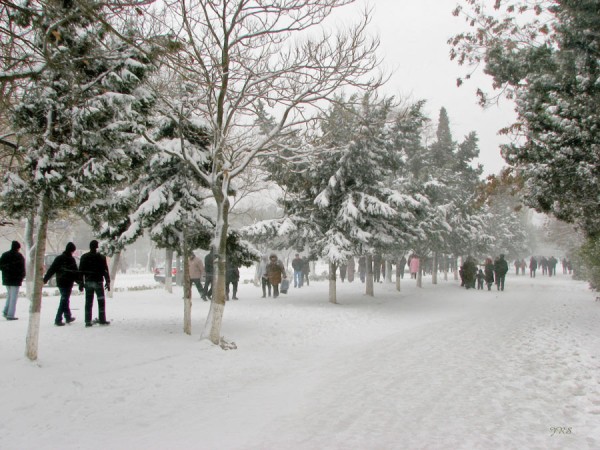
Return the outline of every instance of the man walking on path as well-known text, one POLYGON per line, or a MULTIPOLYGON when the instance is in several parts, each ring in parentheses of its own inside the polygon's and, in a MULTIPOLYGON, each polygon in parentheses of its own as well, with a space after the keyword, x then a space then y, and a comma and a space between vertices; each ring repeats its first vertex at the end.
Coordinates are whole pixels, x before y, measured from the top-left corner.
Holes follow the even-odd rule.
POLYGON ((507 262, 504 258, 504 254, 500 254, 499 258, 495 261, 494 266, 495 277, 496 279, 497 290, 504 290, 505 277, 508 271, 508 266, 507 262))
POLYGON ((78 270, 76 261, 73 255, 76 249, 75 243, 69 242, 66 246, 65 251, 60 255, 56 257, 47 271, 43 278, 44 285, 56 274, 56 284, 60 293, 60 301, 55 320, 55 326, 63 326, 67 323, 72 323, 75 319, 70 312, 70 298, 73 286, 76 281, 82 287, 82 282, 78 270), (65 322, 63 322, 64 315, 65 322))
POLYGON ((105 295, 104 290, 110 290, 110 277, 107 262, 105 256, 97 252, 99 244, 97 240, 92 240, 89 245, 91 250, 83 255, 82 254, 79 269, 84 282, 82 287, 80 284, 80 292, 85 286, 85 326, 90 328, 93 324, 92 319, 92 314, 94 294, 96 294, 98 305, 98 319, 97 323, 101 325, 108 325, 111 323, 106 320, 105 303, 105 295), (104 288, 102 282, 105 281, 104 288))
POLYGON ((292 267, 294 271, 294 287, 302 288, 303 283, 303 267, 304 263, 302 259, 297 253, 292 261, 292 267))
POLYGON ((201 259, 197 257, 193 252, 189 259, 189 266, 190 282, 195 285, 201 297, 205 299, 205 296, 201 280, 204 276, 204 265, 201 259))
POLYGON ((7 298, 3 312, 3 316, 9 321, 18 319, 15 315, 16 306, 19 289, 25 277, 25 259, 20 253, 21 244, 17 241, 12 241, 10 250, 2 254, 0 258, 0 269, 2 272, 2 281, 7 290, 7 298))

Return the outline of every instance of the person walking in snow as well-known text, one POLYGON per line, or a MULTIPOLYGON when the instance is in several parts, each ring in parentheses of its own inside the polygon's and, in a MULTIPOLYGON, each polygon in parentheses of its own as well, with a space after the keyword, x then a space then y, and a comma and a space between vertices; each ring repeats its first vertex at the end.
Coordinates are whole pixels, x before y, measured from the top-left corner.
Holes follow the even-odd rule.
POLYGON ((362 283, 364 283, 366 279, 366 258, 364 255, 359 257, 358 261, 358 265, 359 277, 362 283))
POLYGON ((462 273, 464 285, 466 289, 475 288, 477 269, 475 262, 471 256, 468 256, 462 266, 462 273))
POLYGON ((530 273, 530 277, 533 278, 535 278, 538 265, 537 260, 534 256, 531 256, 529 264, 530 273))
POLYGON ((21 286, 26 274, 25 263, 25 259, 20 252, 21 244, 17 241, 12 241, 10 250, 4 253, 0 257, 0 269, 2 272, 2 281, 7 290, 7 297, 3 313, 4 318, 10 321, 19 319, 15 315, 17 301, 20 286, 21 286))
POLYGON ((504 254, 500 254, 499 258, 494 262, 494 268, 497 290, 504 290, 505 280, 506 275, 508 271, 508 266, 507 262, 504 258, 504 254))
POLYGON ((484 271, 485 277, 485 281, 489 292, 491 289, 491 287, 494 283, 494 264, 491 258, 487 258, 485 261, 484 271))
POLYGON ((232 300, 238 300, 237 293, 238 289, 238 285, 240 277, 239 266, 237 263, 230 258, 228 258, 226 262, 226 300, 229 300, 230 286, 231 284, 232 296, 232 300))
POLYGON ((404 255, 403 255, 398 262, 398 267, 400 275, 400 276, 403 280, 405 268, 407 260, 406 259, 404 255))
POLYGON ((412 280, 413 279, 417 279, 417 275, 419 271, 420 267, 420 262, 419 258, 416 254, 412 254, 410 258, 409 264, 409 268, 412 280))
POLYGON ((294 287, 301 288, 303 284, 303 269, 304 263, 302 258, 296 253, 295 257, 292 261, 292 266, 294 273, 294 287))
POLYGON ((348 267, 346 263, 341 263, 339 267, 339 272, 342 283, 345 281, 347 274, 347 269, 348 267))
POLYGON ((267 267, 269 262, 267 255, 262 255, 261 260, 259 264, 258 271, 258 275, 261 283, 262 289, 262 298, 266 298, 267 292, 268 287, 268 296, 271 297, 272 293, 272 287, 270 283, 268 278, 267 267))
POLYGON ((70 298, 73 286, 76 281, 82 287, 82 280, 78 270, 77 263, 73 255, 76 249, 75 243, 69 242, 66 246, 65 251, 54 259, 43 278, 44 285, 56 274, 56 284, 60 293, 60 297, 59 306, 55 318, 55 326, 61 326, 72 322, 76 319, 72 315, 70 308, 70 298))
POLYGON ((214 263, 215 257, 214 252, 212 246, 210 250, 205 257, 204 265, 205 269, 205 282, 203 294, 202 299, 206 301, 208 299, 212 299, 212 287, 214 271, 214 263))
POLYGON ((189 258, 189 268, 190 282, 195 286, 201 297, 206 301, 206 298, 204 294, 204 290, 201 282, 205 271, 203 261, 199 258, 192 252, 189 258))
POLYGON ((482 269, 479 269, 476 276, 477 282, 477 290, 483 290, 484 285, 485 275, 482 269))
POLYGON ((308 287, 309 285, 310 261, 309 258, 305 256, 305 257, 302 258, 303 262, 302 271, 303 283, 305 282, 308 287))
POLYGON ((85 290, 85 326, 90 328, 93 324, 92 319, 92 314, 94 295, 95 294, 97 298, 98 308, 98 318, 97 322, 101 325, 108 325, 111 323, 106 320, 105 301, 105 293, 104 289, 110 290, 110 277, 106 257, 97 251, 99 244, 97 240, 92 240, 89 245, 90 251, 81 256, 79 271, 83 279, 83 283, 80 287, 80 291, 85 290), (105 283, 103 287, 103 280, 105 283))
POLYGON ((275 254, 271 254, 269 258, 269 262, 267 266, 267 274, 269 281, 273 288, 273 297, 276 298, 279 296, 279 285, 283 279, 288 278, 284 268, 283 263, 279 260, 275 254))

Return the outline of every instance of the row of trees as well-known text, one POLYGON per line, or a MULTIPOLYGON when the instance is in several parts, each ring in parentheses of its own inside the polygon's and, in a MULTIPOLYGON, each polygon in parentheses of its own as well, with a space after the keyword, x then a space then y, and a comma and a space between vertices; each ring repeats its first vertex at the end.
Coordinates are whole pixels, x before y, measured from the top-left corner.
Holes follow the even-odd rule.
POLYGON ((504 94, 514 100, 518 117, 517 122, 503 132, 515 135, 515 143, 503 147, 503 155, 511 169, 512 175, 520 180, 521 198, 526 205, 575 225, 587 238, 580 254, 588 270, 587 277, 595 289, 600 288, 599 248, 600 244, 600 134, 598 107, 600 96, 600 59, 597 52, 600 47, 598 0, 552 0, 530 1, 524 0, 498 1, 488 7, 476 0, 463 0, 455 11, 455 15, 463 15, 473 30, 451 38, 452 54, 460 63, 472 67, 481 66, 493 79, 497 96, 479 90, 482 104, 489 104, 504 94))
MULTIPOLYGON (((7 168, 2 191, 2 208, 9 217, 27 220, 27 241, 34 283, 26 355, 36 360, 42 291, 42 274, 48 222, 62 210, 76 210, 93 224, 118 264, 119 251, 146 230, 163 246, 179 250, 186 260, 190 248, 211 247, 217 256, 214 295, 204 334, 218 344, 225 301, 225 270, 231 200, 257 159, 275 154, 274 143, 292 129, 311 122, 306 107, 320 108, 343 88, 369 91, 381 84, 375 53, 379 42, 367 36, 368 13, 354 26, 343 31, 323 30, 312 33, 334 9, 349 4, 353 0, 309 0, 275 1, 264 4, 246 0, 153 2, 149 1, 46 0, 31 2, 1 0, 2 68, 0 79, 6 114, 3 118, 3 165, 7 168), (268 134, 259 134, 253 124, 262 114, 262 102, 278 115, 268 134), (216 209, 216 217, 206 214, 207 201, 216 209)), ((189 333, 190 286, 186 279, 184 329, 189 333)))
MULTIPOLYGON (((367 96, 337 97, 334 104, 320 116, 316 130, 303 140, 296 134, 279 143, 280 159, 269 161, 265 166, 271 179, 286 192, 281 201, 284 216, 278 219, 262 221, 244 229, 245 235, 255 242, 268 242, 273 246, 289 247, 310 252, 330 264, 330 301, 336 303, 336 267, 355 255, 367 255, 367 268, 371 267, 371 255, 378 252, 391 262, 413 250, 422 257, 433 256, 433 282, 437 283, 438 261, 447 261, 446 254, 456 258, 470 254, 480 256, 509 251, 516 254, 527 252, 524 225, 498 189, 492 188, 493 195, 485 195, 480 178, 483 169, 473 163, 479 153, 476 134, 470 133, 460 143, 453 139, 446 109, 441 109, 433 141, 427 145, 431 122, 423 113, 423 102, 401 107, 393 104, 392 99, 367 96), (299 157, 298 149, 311 149, 299 157)), ((275 119, 265 116, 259 124, 265 134, 272 128, 275 119)), ((373 295, 373 277, 367 277, 366 294, 373 295)), ((400 277, 395 277, 399 289, 400 277)))

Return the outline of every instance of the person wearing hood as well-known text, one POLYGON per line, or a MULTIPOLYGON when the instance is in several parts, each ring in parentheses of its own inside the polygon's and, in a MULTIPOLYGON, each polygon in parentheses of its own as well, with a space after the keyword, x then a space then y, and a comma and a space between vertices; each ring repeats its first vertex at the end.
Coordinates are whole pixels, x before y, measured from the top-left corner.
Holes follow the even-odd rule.
POLYGON ((104 289, 110 290, 110 277, 106 257, 97 251, 99 245, 97 240, 92 240, 89 245, 90 251, 81 256, 79 271, 83 279, 83 285, 80 285, 80 292, 85 288, 85 326, 90 328, 93 324, 92 319, 92 314, 94 294, 96 294, 98 305, 98 318, 97 322, 101 325, 108 325, 111 323, 106 320, 105 303, 105 294, 104 289), (103 288, 103 281, 106 281, 103 288))
POLYGON ((65 251, 54 259, 43 278, 44 285, 56 274, 56 284, 60 293, 60 300, 58 309, 56 314, 55 321, 55 326, 63 326, 74 321, 76 318, 72 316, 70 308, 70 297, 74 283, 77 282, 81 287, 82 283, 81 278, 78 270, 77 263, 73 255, 76 249, 75 243, 69 242, 66 246, 65 251))
POLYGON ((9 321, 18 319, 15 315, 16 306, 19 289, 26 275, 25 260, 23 256, 20 252, 21 244, 17 241, 12 241, 10 250, 2 254, 0 258, 0 269, 2 272, 2 281, 7 290, 7 298, 3 312, 3 316, 9 321))

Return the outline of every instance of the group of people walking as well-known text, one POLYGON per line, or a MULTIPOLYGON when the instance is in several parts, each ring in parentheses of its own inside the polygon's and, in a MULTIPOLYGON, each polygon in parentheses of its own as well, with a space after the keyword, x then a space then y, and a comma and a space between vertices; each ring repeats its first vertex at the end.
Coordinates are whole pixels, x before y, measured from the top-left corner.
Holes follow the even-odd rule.
MULTIPOLYGON (((205 301, 212 299, 212 286, 214 273, 215 255, 213 250, 211 249, 204 259, 204 263, 192 252, 189 259, 189 271, 191 284, 195 286, 202 299, 205 301), (204 278, 204 286, 201 284, 204 278)), ((237 295, 240 276, 239 267, 233 260, 227 259, 226 266, 226 300, 230 300, 230 291, 232 300, 238 300, 237 295)))
MULTIPOLYGON (((556 276, 556 268, 559 261, 553 256, 547 258, 543 256, 536 258, 535 256, 531 256, 528 266, 525 259, 520 260, 516 259, 514 263, 516 275, 519 275, 519 269, 522 275, 525 275, 525 271, 527 267, 529 268, 529 273, 531 278, 535 278, 537 269, 541 268, 543 275, 556 276)), ((572 273, 572 265, 570 260, 563 258, 561 262, 563 269, 563 274, 572 273)))
POLYGON ((499 291, 504 291, 506 275, 508 271, 508 264, 503 254, 501 254, 494 260, 491 258, 486 258, 483 268, 478 269, 477 264, 472 256, 467 257, 459 271, 461 281, 461 285, 468 289, 477 287, 478 290, 483 290, 485 285, 489 291, 494 283, 499 291))
MULTIPOLYGON (((106 319, 105 296, 105 289, 110 291, 110 277, 106 257, 98 252, 99 242, 93 239, 89 245, 90 251, 82 255, 78 267, 74 254, 76 250, 75 244, 71 242, 67 244, 63 253, 55 258, 43 277, 43 282, 47 283, 52 277, 56 275, 56 283, 60 293, 60 299, 58 308, 55 318, 55 326, 63 326, 76 320, 70 309, 70 298, 73 287, 77 282, 80 291, 85 291, 85 326, 90 327, 96 324, 107 325, 111 323, 106 319), (93 301, 96 295, 98 306, 98 317, 92 321, 93 301)), ((12 241, 10 250, 2 254, 0 258, 0 269, 2 273, 2 280, 7 289, 7 298, 3 314, 7 320, 18 320, 15 313, 19 289, 26 276, 25 259, 20 252, 21 244, 17 241, 12 241)))
MULTIPOLYGON (((270 297, 277 298, 280 294, 280 284, 286 280, 287 282, 287 274, 283 262, 278 258, 276 254, 272 253, 267 258, 267 254, 262 256, 258 268, 258 276, 260 280, 262 291, 262 298, 270 297)), ((294 279, 295 287, 301 287, 303 283, 303 279, 306 273, 306 280, 308 286, 308 271, 305 272, 303 266, 297 271, 295 267, 300 267, 293 262, 292 266, 294 269, 294 279)), ((300 257, 297 253, 295 260, 300 257)))

